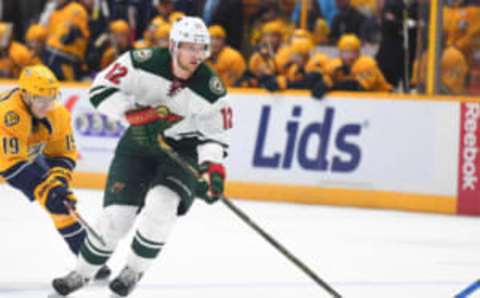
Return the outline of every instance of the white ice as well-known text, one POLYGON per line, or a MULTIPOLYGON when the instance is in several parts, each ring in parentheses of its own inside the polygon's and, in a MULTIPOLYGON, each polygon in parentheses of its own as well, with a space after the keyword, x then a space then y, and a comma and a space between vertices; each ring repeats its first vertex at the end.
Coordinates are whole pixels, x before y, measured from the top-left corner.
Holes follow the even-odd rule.
MULTIPOLYGON (((243 201, 233 201, 259 224, 345 297, 360 298, 432 298, 451 297, 480 276, 480 224, 477 218, 347 208, 243 201)), ((330 296, 240 220, 231 211, 221 204, 210 206, 198 201, 189 214, 179 220, 166 247, 131 297, 146 298, 305 298, 330 296)), ((53 292, 49 285, 52 279, 67 273, 74 263, 74 258, 52 226, 47 215, 37 206, 28 202, 21 194, 3 185, 0 188, 0 236, 0 298, 30 298, 47 297, 53 292)), ((93 222, 101 207, 102 193, 98 191, 77 190, 80 200, 79 209, 86 219, 93 222)), ((110 297, 106 284, 94 284, 75 293, 70 297, 110 297)), ((116 273, 122 266, 130 238, 120 244, 119 250, 109 262, 116 273)))

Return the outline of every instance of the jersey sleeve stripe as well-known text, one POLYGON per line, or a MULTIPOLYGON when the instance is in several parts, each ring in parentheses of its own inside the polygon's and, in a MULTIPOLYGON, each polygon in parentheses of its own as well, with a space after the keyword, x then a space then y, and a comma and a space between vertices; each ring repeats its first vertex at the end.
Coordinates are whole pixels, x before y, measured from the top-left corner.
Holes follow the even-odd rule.
POLYGON ((26 162, 20 162, 11 167, 1 173, 0 173, 7 181, 14 178, 16 176, 21 173, 24 169, 30 165, 30 163, 26 162))
POLYGON ((98 107, 100 104, 101 103, 109 97, 119 91, 119 89, 115 88, 107 88, 103 90, 90 97, 90 100, 94 107, 98 107))
POLYGON ((92 94, 96 92, 97 91, 107 88, 106 86, 96 86, 94 87, 89 90, 89 94, 92 94))
POLYGON ((75 168, 76 162, 71 159, 67 157, 48 157, 47 160, 48 165, 51 167, 59 166, 62 167, 72 170, 75 168))

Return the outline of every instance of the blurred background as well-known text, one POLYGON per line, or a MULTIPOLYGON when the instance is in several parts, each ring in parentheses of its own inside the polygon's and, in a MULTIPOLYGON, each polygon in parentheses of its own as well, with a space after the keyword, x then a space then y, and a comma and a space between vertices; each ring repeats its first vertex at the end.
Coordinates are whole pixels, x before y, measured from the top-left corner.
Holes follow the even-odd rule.
POLYGON ((316 98, 321 98, 328 92, 337 90, 403 93, 473 95, 480 95, 480 1, 474 0, 210 0, 1 0, 0 5, 0 78, 15 79, 23 66, 41 62, 51 67, 60 79, 66 81, 88 81, 125 51, 133 48, 168 47, 168 35, 172 23, 183 15, 199 16, 208 24, 212 38, 212 55, 208 61, 229 87, 265 88, 271 91, 287 89, 310 89, 316 98))

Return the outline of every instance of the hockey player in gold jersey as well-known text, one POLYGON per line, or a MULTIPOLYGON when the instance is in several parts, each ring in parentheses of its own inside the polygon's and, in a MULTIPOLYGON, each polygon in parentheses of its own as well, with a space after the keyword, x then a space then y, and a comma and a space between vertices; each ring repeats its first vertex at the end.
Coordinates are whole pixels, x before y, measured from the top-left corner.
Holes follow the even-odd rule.
POLYGON ((29 49, 32 53, 35 64, 42 64, 42 59, 44 52, 48 35, 48 29, 44 26, 40 24, 32 24, 28 29, 25 35, 26 44, 29 49))
POLYGON ((208 61, 211 66, 218 74, 226 86, 233 86, 242 76, 246 68, 246 63, 242 55, 236 50, 225 44, 226 32, 220 25, 214 25, 209 27, 209 32, 212 43, 212 54, 208 61))
POLYGON ((391 90, 391 85, 387 83, 384 77, 373 58, 366 56, 360 55, 361 42, 354 34, 345 34, 340 39, 338 43, 339 57, 330 61, 326 67, 325 73, 323 78, 327 89, 332 90, 360 91, 381 92, 386 92, 391 90))
POLYGON ((48 24, 48 35, 47 46, 43 60, 52 70, 60 80, 72 81, 80 79, 81 75, 81 68, 84 61, 88 38, 90 34, 88 27, 88 14, 86 8, 81 4, 77 2, 69 0, 57 0, 57 7, 50 17, 48 24))
POLYGON ((35 62, 34 56, 32 52, 26 47, 22 44, 18 42, 12 40, 12 35, 13 25, 10 23, 0 22, 0 77, 7 78, 18 78, 21 68, 31 64, 35 62))
MULTIPOLYGON (((41 64, 24 68, 20 76, 18 87, 4 94, 0 100, 0 173, 9 185, 20 191, 31 201, 35 201, 43 207, 49 214, 56 228, 74 254, 78 254, 86 232, 74 216, 69 213, 66 204, 74 207, 77 200, 70 188, 70 182, 77 155, 71 124, 69 112, 57 100, 59 93, 59 84, 53 73, 46 67, 41 64)), ((108 274, 108 269, 104 269, 101 274, 108 274)))
POLYGON ((100 63, 101 69, 105 68, 122 54, 132 48, 129 38, 130 31, 128 23, 124 20, 116 20, 111 22, 109 27, 110 35, 110 46, 103 51, 102 57, 100 63))

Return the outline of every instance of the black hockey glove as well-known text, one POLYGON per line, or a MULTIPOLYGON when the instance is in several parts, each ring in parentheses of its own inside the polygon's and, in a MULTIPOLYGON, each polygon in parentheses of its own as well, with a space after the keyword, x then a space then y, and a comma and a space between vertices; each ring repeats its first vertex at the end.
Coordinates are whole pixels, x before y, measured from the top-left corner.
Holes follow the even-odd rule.
POLYGON ((204 162, 199 167, 201 178, 198 183, 196 192, 197 196, 201 198, 210 204, 215 202, 223 196, 224 188, 224 183, 226 175, 224 166, 219 163, 208 162, 204 162))

